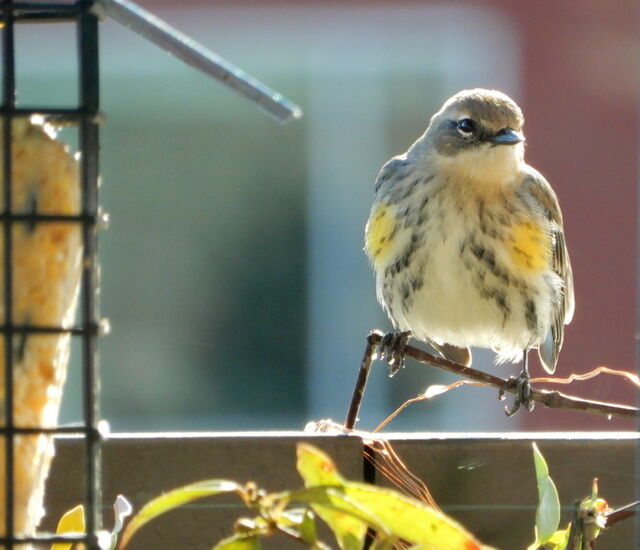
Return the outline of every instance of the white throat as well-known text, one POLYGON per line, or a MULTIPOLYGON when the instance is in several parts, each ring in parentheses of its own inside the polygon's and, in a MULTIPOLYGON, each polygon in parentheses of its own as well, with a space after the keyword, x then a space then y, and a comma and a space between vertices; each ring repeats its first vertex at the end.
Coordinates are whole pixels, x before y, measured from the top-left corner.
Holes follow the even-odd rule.
POLYGON ((522 143, 514 145, 492 145, 486 144, 467 151, 462 151, 451 157, 436 154, 434 159, 438 169, 443 171, 448 175, 457 179, 472 180, 480 184, 504 185, 511 183, 522 170, 522 165, 524 161, 524 147, 522 143))

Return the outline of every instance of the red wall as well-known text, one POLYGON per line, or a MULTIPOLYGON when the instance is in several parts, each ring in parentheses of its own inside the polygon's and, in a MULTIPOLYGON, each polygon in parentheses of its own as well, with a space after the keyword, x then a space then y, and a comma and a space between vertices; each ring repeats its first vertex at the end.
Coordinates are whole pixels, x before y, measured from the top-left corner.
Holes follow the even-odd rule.
MULTIPOLYGON (((600 365, 635 371, 636 228, 638 165, 638 5, 632 1, 603 2, 598 0, 574 1, 543 0, 535 2, 491 2, 495 7, 509 13, 520 29, 523 57, 522 73, 523 107, 526 119, 526 133, 530 146, 527 153, 528 160, 546 175, 559 195, 574 272, 576 291, 576 314, 566 333, 565 345, 557 369, 560 375, 586 371, 600 365)), ((633 423, 548 410, 526 417, 526 427, 536 429, 598 429, 631 428, 633 423)), ((609 376, 594 381, 572 384, 570 392, 597 399, 633 404, 635 393, 629 385, 609 376)))

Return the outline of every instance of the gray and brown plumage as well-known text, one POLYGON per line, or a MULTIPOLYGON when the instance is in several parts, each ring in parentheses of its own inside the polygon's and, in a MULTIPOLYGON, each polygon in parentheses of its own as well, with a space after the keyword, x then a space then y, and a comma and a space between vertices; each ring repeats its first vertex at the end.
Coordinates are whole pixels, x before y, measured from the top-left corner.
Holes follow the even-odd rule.
POLYGON ((398 331, 410 331, 415 338, 433 344, 442 355, 461 364, 471 363, 470 346, 496 350, 498 362, 519 361, 530 348, 536 348, 546 371, 554 372, 564 336, 564 325, 570 322, 575 307, 571 266, 565 241, 562 217, 556 195, 544 177, 524 161, 523 115, 514 101, 498 91, 476 89, 463 91, 450 98, 432 118, 426 131, 404 154, 392 158, 382 168, 376 181, 374 202, 366 228, 365 249, 375 270, 378 299, 398 331))

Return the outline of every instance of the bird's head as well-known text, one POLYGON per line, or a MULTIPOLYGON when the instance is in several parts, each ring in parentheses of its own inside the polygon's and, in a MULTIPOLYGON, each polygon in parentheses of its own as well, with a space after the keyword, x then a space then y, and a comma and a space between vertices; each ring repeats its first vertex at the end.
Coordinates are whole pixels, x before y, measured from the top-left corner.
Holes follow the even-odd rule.
POLYGON ((424 138, 433 161, 441 168, 477 180, 487 180, 504 182, 519 172, 518 167, 523 161, 524 154, 523 115, 517 104, 505 94, 494 90, 474 89, 461 91, 446 101, 442 108, 433 116, 424 138))

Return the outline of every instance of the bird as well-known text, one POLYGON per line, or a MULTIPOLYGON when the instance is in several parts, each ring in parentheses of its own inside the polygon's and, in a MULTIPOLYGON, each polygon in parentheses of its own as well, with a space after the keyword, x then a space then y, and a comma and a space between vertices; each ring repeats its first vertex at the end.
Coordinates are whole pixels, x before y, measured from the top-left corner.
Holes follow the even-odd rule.
POLYGON ((430 345, 442 356, 465 366, 472 364, 471 347, 487 348, 496 352, 496 363, 522 362, 522 371, 514 381, 517 386, 516 403, 506 414, 513 415, 522 404, 532 411, 527 352, 536 348, 545 371, 554 373, 563 342, 565 325, 571 322, 575 307, 573 277, 558 198, 545 177, 524 161, 523 113, 517 103, 501 91, 476 88, 463 90, 449 98, 432 117, 425 132, 405 152, 386 161, 376 178, 374 200, 365 230, 365 250, 375 273, 377 298, 395 329, 383 338, 378 356, 389 361, 391 376, 404 364, 403 350, 410 336, 430 345))

